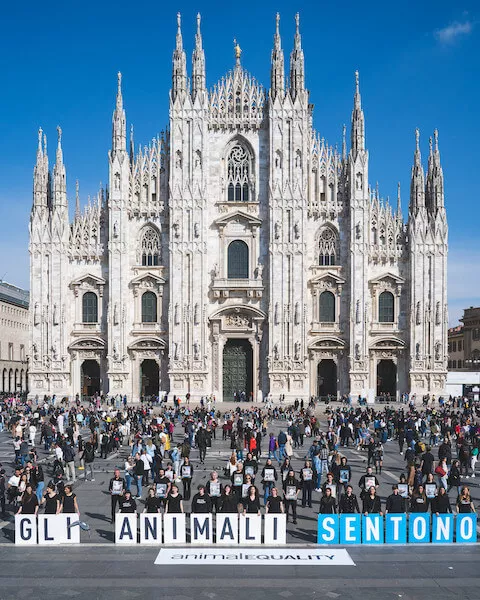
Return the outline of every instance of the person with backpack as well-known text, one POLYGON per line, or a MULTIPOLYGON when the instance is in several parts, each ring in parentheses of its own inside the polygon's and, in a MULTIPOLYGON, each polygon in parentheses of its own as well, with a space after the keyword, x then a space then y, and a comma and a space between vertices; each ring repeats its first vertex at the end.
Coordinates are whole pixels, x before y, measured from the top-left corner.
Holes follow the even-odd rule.
POLYGON ((85 475, 84 479, 87 481, 88 470, 90 472, 91 482, 95 481, 93 468, 94 456, 94 448, 91 442, 89 441, 85 444, 85 448, 83 458, 85 466, 85 475))

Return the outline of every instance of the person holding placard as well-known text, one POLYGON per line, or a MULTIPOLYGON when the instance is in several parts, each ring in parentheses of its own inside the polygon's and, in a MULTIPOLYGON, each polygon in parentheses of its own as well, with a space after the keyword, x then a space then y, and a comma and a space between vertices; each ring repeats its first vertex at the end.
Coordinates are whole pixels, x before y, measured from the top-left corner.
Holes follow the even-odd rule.
POLYGON ((167 477, 163 468, 158 471, 157 481, 155 485, 156 492, 156 496, 159 500, 159 506, 165 506, 167 496, 169 494, 172 482, 171 482, 170 478, 167 477))
POLYGON ((145 507, 143 511, 145 513, 160 513, 160 498, 156 494, 156 488, 152 486, 149 489, 145 503, 145 507))
POLYGON ((180 468, 180 478, 182 479, 183 489, 183 496, 186 500, 190 500, 191 494, 191 484, 193 476, 193 466, 191 465, 189 457, 185 457, 183 462, 180 468))
POLYGON ((258 468, 258 463, 253 457, 252 453, 248 452, 245 460, 243 464, 245 474, 251 476, 252 483, 254 484, 255 480, 255 476, 257 472, 258 468))
POLYGON ((327 475, 326 481, 322 484, 321 489, 323 495, 325 495, 327 487, 331 490, 331 494, 333 498, 337 498, 338 494, 337 493, 337 485, 331 472, 328 472, 327 475))
POLYGON ((262 479, 262 483, 264 490, 264 504, 266 505, 267 500, 271 493, 272 488, 277 480, 277 472, 270 458, 268 458, 266 462, 265 466, 262 470, 261 475, 262 479))
POLYGON ((223 487, 219 480, 217 471, 212 471, 210 476, 210 480, 206 483, 206 492, 209 496, 211 500, 212 506, 212 512, 214 508, 216 513, 218 512, 220 499, 222 492, 223 487))
POLYGON ((120 475, 120 469, 115 469, 114 473, 114 477, 110 479, 109 486, 109 490, 111 497, 111 523, 115 522, 114 521, 117 504, 119 503, 119 500, 126 490, 126 484, 124 479, 120 475))
POLYGON ((244 478, 243 463, 239 461, 236 466, 236 470, 232 473, 231 478, 233 492, 234 492, 237 498, 237 502, 240 502, 242 497, 242 487, 244 482, 244 478))
POLYGON ((313 483, 315 475, 312 465, 311 461, 306 460, 303 467, 300 471, 300 479, 302 490, 302 507, 304 508, 308 505, 309 508, 312 508, 312 497, 313 483))
POLYGON ((242 501, 248 496, 249 490, 253 483, 252 477, 248 474, 244 474, 244 482, 242 486, 242 501))
POLYGON ((332 471, 334 475, 335 480, 339 486, 343 486, 343 488, 346 492, 346 489, 351 480, 351 467, 347 463, 347 457, 342 456, 339 465, 335 464, 332 464, 332 471))
POLYGON ((183 500, 182 496, 179 492, 178 486, 174 483, 171 488, 170 494, 168 495, 165 510, 165 514, 180 513, 184 513, 183 504, 183 500))
POLYGON ((372 486, 376 489, 378 488, 379 484, 378 480, 374 474, 373 476, 373 471, 372 467, 368 466, 365 474, 361 476, 359 482, 359 486, 362 490, 360 496, 363 501, 364 496, 368 495, 368 491, 372 486))
POLYGON ((133 470, 134 475, 137 489, 137 494, 136 499, 140 499, 142 495, 142 483, 145 470, 145 466, 140 454, 137 452, 135 455, 135 464, 133 470))
POLYGON ((290 469, 285 480, 283 485, 284 495, 284 501, 286 509, 287 519, 287 523, 289 519, 289 515, 290 511, 292 512, 293 524, 297 524, 297 501, 299 489, 299 482, 295 477, 295 473, 293 469, 290 469))

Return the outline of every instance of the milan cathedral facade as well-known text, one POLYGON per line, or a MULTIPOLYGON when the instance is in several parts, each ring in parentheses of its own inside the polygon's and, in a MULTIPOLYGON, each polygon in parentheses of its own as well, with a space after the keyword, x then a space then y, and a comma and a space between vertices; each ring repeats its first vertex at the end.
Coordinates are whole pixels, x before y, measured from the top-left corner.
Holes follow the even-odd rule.
POLYGON ((403 220, 399 191, 396 209, 369 187, 369 158, 357 72, 349 144, 344 130, 341 152, 330 146, 312 127, 312 107, 305 84, 304 60, 298 18, 287 78, 277 18, 272 55, 270 90, 265 90, 241 65, 241 49, 236 45, 234 68, 208 90, 199 16, 190 78, 178 19, 170 101, 169 128, 147 146, 135 148, 132 132, 128 138, 120 75, 113 119, 112 149, 109 153, 109 185, 81 212, 77 189, 75 216, 70 222, 60 128, 55 163, 50 173, 45 137, 39 132, 30 228, 31 285, 30 395, 92 395, 97 391, 135 398, 163 393, 196 399, 213 393, 218 400, 285 395, 285 400, 329 395, 436 394, 444 392, 447 368, 447 225, 437 132, 430 144, 427 174, 423 171, 417 130, 407 223, 403 220))

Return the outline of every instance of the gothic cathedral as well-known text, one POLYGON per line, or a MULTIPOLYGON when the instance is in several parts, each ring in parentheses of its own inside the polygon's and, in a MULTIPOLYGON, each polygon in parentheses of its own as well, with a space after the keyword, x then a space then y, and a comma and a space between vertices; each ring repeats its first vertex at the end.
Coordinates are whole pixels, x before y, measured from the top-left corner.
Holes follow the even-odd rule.
POLYGON ((444 392, 447 368, 447 225, 437 131, 431 140, 426 178, 422 166, 417 129, 407 224, 403 221, 399 191, 396 210, 369 186, 364 114, 361 103, 358 72, 356 77, 349 149, 344 131, 341 153, 331 146, 312 128, 312 107, 306 85, 298 14, 287 79, 277 17, 272 55, 270 90, 266 91, 241 65, 241 49, 235 45, 235 67, 208 91, 199 16, 190 81, 178 15, 168 130, 135 151, 132 129, 129 146, 120 75, 113 119, 112 149, 109 153, 109 186, 81 211, 77 192, 75 216, 70 222, 60 128, 55 163, 50 174, 45 137, 40 129, 34 180, 34 197, 30 223, 31 305, 30 395, 86 396, 100 392, 126 395, 130 399, 167 393, 194 399, 213 394, 217 400, 285 395, 286 401, 314 396, 364 395, 437 394, 444 392))

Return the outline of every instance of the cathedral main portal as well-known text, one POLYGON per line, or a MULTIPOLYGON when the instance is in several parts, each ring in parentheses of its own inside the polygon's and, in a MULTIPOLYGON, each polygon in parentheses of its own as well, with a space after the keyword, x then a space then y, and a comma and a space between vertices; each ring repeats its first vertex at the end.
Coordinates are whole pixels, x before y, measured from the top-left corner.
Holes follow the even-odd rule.
POLYGON ((223 349, 223 397, 224 401, 230 401, 244 399, 248 399, 253 389, 253 354, 251 345, 247 339, 228 339, 223 349))

